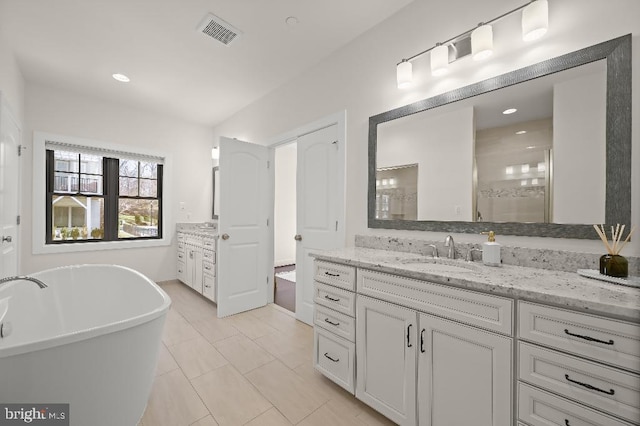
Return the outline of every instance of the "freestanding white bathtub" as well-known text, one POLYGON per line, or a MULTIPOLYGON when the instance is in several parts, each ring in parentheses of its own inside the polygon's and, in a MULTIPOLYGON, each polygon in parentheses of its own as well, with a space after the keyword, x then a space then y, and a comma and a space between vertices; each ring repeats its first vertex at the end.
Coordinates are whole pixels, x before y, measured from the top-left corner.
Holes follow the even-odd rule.
POLYGON ((129 268, 112 265, 80 265, 52 269, 30 275, 43 281, 49 287, 42 289, 32 282, 24 281, 11 282, 0 287, 0 322, 5 324, 5 337, 0 339, 0 403, 36 404, 69 403, 69 417, 71 426, 136 426, 142 416, 151 390, 165 319, 171 303, 169 296, 153 282, 143 275, 129 268))

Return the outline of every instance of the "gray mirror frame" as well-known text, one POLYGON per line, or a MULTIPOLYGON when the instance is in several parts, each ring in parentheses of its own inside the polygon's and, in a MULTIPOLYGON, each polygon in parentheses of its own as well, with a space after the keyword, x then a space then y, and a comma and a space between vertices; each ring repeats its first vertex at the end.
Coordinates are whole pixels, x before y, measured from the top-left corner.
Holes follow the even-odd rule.
POLYGON ((599 239, 591 224, 564 224, 540 223, 436 221, 415 221, 383 220, 375 219, 377 126, 382 123, 482 94, 606 58, 607 72, 606 124, 606 190, 605 213, 606 225, 631 224, 631 87, 632 81, 631 66, 631 34, 611 40, 448 92, 376 115, 369 118, 368 213, 368 227, 373 228, 460 233, 477 233, 493 229, 498 235, 509 235, 585 239, 599 239))
POLYGON ((219 219, 218 215, 214 213, 216 212, 215 199, 216 195, 215 194, 216 176, 216 172, 218 172, 220 167, 216 166, 212 168, 212 219, 219 219))

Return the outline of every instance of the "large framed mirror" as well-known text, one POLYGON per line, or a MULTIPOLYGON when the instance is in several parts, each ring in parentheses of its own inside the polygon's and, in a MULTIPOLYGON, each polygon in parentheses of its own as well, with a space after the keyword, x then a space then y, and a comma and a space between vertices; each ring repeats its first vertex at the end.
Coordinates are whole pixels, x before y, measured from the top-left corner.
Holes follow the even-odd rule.
POLYGON ((564 238, 597 239, 592 223, 631 224, 631 34, 618 38, 370 117, 369 121, 368 224, 370 228, 379 228, 464 233, 477 233, 491 229, 499 234, 564 238))

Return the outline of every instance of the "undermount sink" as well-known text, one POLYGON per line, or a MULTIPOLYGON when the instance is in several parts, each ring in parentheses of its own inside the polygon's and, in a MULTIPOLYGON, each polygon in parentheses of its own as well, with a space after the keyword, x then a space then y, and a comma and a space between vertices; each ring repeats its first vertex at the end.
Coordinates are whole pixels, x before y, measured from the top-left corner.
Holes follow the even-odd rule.
POLYGON ((422 259, 412 259, 401 263, 408 264, 419 265, 421 270, 425 272, 446 273, 469 273, 478 272, 478 266, 471 263, 460 260, 447 259, 439 258, 426 258, 422 259))

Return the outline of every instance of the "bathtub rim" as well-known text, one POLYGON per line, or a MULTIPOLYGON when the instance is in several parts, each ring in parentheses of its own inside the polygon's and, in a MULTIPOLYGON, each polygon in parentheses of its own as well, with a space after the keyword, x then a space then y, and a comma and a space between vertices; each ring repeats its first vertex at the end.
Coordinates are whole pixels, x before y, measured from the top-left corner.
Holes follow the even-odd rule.
MULTIPOLYGON (((61 334, 55 334, 50 337, 41 340, 33 341, 29 341, 12 346, 4 347, 0 347, 0 359, 22 354, 33 352, 64 345, 80 341, 87 340, 107 334, 113 333, 145 323, 167 314, 170 308, 172 301, 168 294, 159 286, 145 275, 138 271, 129 267, 115 264, 77 264, 57 267, 41 271, 29 275, 37 278, 42 274, 61 270, 72 269, 105 267, 125 270, 134 274, 150 284, 153 290, 162 297, 162 302, 159 306, 148 312, 118 321, 103 325, 83 329, 69 333, 61 334)), ((47 288, 41 290, 47 292, 47 288)))

